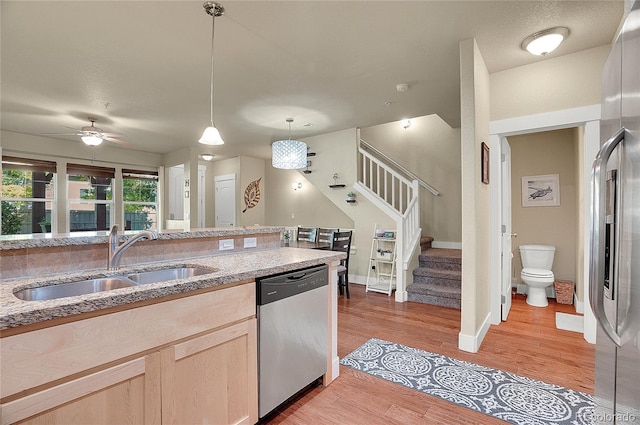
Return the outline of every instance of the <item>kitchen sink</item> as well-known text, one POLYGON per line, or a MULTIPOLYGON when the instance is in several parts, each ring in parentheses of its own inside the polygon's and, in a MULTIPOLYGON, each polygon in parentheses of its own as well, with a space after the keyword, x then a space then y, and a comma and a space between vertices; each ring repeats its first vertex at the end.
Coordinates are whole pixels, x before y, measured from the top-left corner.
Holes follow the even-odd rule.
POLYGON ((180 266, 182 267, 166 268, 129 274, 128 276, 120 275, 97 278, 73 282, 56 284, 33 288, 26 288, 13 293, 18 298, 25 301, 36 301, 49 300, 74 296, 82 295, 147 284, 188 278, 208 274, 218 270, 195 266, 180 266))
POLYGON ((127 278, 133 281, 137 284, 147 284, 187 278, 208 274, 215 272, 217 270, 202 267, 187 266, 181 267, 162 269, 131 274, 127 275, 127 278))
POLYGON ((112 277, 99 278, 67 283, 57 284, 34 288, 29 288, 18 291, 13 294, 18 298, 27 301, 36 301, 56 299, 99 292, 128 287, 135 286, 134 282, 126 278, 118 276, 110 276, 112 277))

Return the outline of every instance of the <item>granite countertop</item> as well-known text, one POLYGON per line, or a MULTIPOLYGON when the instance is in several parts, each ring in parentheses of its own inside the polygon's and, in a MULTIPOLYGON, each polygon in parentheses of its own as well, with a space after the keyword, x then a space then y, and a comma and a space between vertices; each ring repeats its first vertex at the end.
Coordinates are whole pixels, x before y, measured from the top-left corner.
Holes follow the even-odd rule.
MULTIPOLYGON (((99 231, 97 232, 78 232, 59 234, 43 233, 23 235, 0 235, 0 251, 5 250, 31 248, 54 247, 95 244, 108 244, 109 231, 99 231)), ((158 240, 169 240, 249 235, 280 233, 284 228, 280 226, 249 226, 243 227, 205 228, 193 229, 189 231, 177 230, 163 230, 158 235, 158 240)), ((139 233, 139 231, 120 231, 119 236, 119 242, 125 241, 132 235, 139 233)))
POLYGON ((92 270, 80 273, 69 273, 39 278, 19 279, 0 281, 0 329, 8 329, 62 317, 70 316, 191 291, 204 288, 208 288, 294 270, 345 258, 345 253, 332 251, 292 248, 277 248, 262 251, 202 257, 191 260, 149 263, 143 265, 124 267, 116 271, 92 270), (44 301, 22 301, 12 294, 17 290, 107 276, 128 274, 148 270, 185 265, 194 265, 214 269, 214 273, 183 279, 135 286, 90 294, 44 301))

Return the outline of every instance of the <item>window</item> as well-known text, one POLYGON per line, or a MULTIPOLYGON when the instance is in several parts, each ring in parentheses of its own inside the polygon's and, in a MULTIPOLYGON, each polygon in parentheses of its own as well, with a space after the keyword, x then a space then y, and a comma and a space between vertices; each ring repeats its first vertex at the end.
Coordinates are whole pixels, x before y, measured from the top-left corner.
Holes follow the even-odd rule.
POLYGON ((2 156, 1 225, 0 234, 25 234, 51 232, 55 199, 54 189, 55 185, 56 167, 56 162, 6 156, 2 156))
POLYGON ((157 229, 157 206, 158 172, 132 170, 122 169, 123 183, 122 195, 124 211, 125 229, 130 230, 140 230, 157 229))
POLYGON ((71 232, 82 231, 101 231, 110 229, 112 220, 113 196, 113 180, 115 176, 115 168, 110 168, 76 164, 67 164, 68 192, 68 202, 69 224, 71 232))

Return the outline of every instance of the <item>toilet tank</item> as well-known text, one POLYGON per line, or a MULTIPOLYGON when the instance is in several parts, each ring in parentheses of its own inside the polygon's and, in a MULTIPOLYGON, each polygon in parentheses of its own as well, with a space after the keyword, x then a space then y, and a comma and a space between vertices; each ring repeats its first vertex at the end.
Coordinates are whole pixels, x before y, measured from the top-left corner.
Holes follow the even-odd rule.
POLYGON ((551 271, 555 252, 555 247, 546 245, 522 245, 519 247, 522 260, 523 268, 530 268, 547 270, 551 271))

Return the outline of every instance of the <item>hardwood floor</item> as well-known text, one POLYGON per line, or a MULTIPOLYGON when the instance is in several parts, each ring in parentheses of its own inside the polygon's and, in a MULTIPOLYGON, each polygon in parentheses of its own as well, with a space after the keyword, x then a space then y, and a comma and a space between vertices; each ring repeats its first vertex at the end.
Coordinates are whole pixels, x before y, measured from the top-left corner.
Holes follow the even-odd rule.
MULTIPOLYGON (((555 311, 575 313, 573 306, 558 304, 552 299, 546 309, 528 306, 523 295, 516 295, 508 321, 491 327, 478 353, 473 354, 458 350, 457 343, 460 326, 460 310, 409 302, 399 303, 384 294, 366 293, 363 285, 351 285, 351 299, 338 297, 338 356, 342 358, 372 337, 379 338, 525 376, 593 394, 595 346, 585 342, 581 334, 555 329, 555 311)), ((318 386, 310 389, 263 421, 269 424, 364 424, 501 424, 505 422, 387 381, 341 366, 339 377, 327 387, 318 386)))

